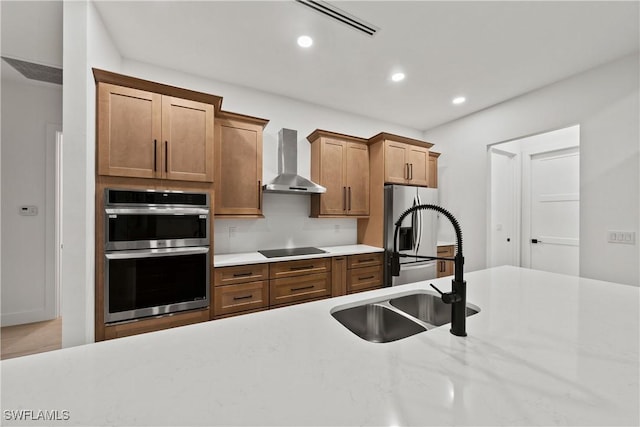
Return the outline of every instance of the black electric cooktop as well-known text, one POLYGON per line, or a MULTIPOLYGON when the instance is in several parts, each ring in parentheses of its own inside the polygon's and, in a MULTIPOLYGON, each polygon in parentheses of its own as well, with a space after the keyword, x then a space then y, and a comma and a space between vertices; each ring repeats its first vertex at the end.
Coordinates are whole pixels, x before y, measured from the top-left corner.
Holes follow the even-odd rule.
POLYGON ((266 257, 271 258, 302 255, 319 254, 327 252, 319 248, 311 247, 301 247, 297 248, 290 248, 267 250, 263 250, 257 251, 266 257))

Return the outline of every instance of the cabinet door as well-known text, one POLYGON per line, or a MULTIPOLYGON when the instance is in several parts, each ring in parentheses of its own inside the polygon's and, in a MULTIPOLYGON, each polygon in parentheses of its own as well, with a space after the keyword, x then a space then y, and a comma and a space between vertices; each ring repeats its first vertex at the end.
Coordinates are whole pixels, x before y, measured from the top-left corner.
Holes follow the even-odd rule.
POLYGON ((163 177, 167 179, 204 182, 213 182, 213 175, 214 109, 212 105, 168 96, 162 96, 162 110, 163 162, 163 177))
POLYGON ((369 153, 367 145, 354 143, 347 143, 346 148, 346 175, 347 197, 347 214, 364 216, 369 215, 369 153))
POLYGON ((216 131, 215 142, 216 176, 215 183, 215 215, 261 215, 262 193, 262 126, 229 119, 217 119, 215 126, 216 131))
POLYGON ((346 257, 336 257, 332 258, 332 271, 331 284, 332 288, 331 295, 333 297, 345 295, 347 291, 347 262, 346 257))
POLYGON ((385 143, 385 183, 406 184, 408 175, 408 163, 405 157, 406 145, 402 143, 398 143, 387 141, 385 143))
POLYGON ((408 183, 412 185, 421 186, 428 186, 428 180, 429 176, 428 172, 429 162, 429 153, 427 148, 410 145, 407 148, 407 163, 409 163, 409 178, 408 183))
POLYGON ((331 139, 327 139, 322 142, 321 149, 320 184, 326 187, 327 191, 320 196, 320 213, 324 215, 342 215, 346 214, 347 202, 346 167, 347 147, 346 142, 331 139))
POLYGON ((98 89, 98 174, 116 176, 148 178, 161 177, 161 95, 149 92, 99 82, 98 89))
POLYGON ((429 177, 428 186, 431 188, 438 188, 438 157, 431 154, 430 152, 429 161, 429 177))

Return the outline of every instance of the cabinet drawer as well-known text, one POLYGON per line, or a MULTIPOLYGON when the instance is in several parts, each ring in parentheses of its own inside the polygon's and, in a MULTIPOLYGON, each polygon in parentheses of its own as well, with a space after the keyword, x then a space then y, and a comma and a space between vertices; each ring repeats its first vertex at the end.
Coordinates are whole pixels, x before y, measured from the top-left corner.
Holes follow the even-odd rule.
POLYGON ((268 279, 268 264, 263 264, 243 265, 237 266, 214 268, 214 285, 218 286, 257 281, 268 279))
POLYGON ((243 311, 263 308, 268 306, 268 293, 269 291, 268 280, 231 285, 216 287, 214 290, 214 311, 216 316, 243 311))
POLYGON ((347 288, 347 293, 356 292, 359 290, 368 289, 381 286, 382 284, 382 266, 372 266, 370 267, 366 267, 354 269, 348 271, 347 288))
POLYGON ((323 273, 331 271, 331 258, 317 258, 313 259, 279 262, 270 264, 270 278, 272 279, 283 278, 308 274, 323 273))
POLYGON ((382 265, 383 261, 383 253, 365 253, 367 254, 350 255, 348 258, 348 269, 364 267, 368 267, 378 265, 382 265))
POLYGON ((329 273, 319 273, 293 277, 289 277, 270 280, 270 304, 273 305, 299 301, 331 295, 331 283, 329 273))
POLYGON ((446 246, 438 246, 437 249, 437 255, 441 257, 453 257, 454 255, 454 246, 452 245, 448 245, 446 246))

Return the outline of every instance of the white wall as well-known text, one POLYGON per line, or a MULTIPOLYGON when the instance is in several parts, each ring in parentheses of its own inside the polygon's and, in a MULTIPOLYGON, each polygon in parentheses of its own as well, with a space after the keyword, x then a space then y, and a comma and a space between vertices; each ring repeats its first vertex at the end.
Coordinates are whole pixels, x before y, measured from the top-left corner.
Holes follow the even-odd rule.
POLYGON ((441 203, 458 216, 464 233, 466 270, 470 271, 485 268, 487 206, 486 179, 486 146, 497 143, 574 125, 580 124, 581 159, 580 244, 580 276, 635 285, 640 283, 640 274, 638 242, 634 245, 607 244, 607 230, 625 230, 638 232, 640 215, 639 134, 639 56, 635 54, 580 74, 463 118, 424 132, 425 139, 434 142, 443 153, 440 160, 443 167, 439 178, 441 203))
POLYGON ((2 79, 2 177, 2 231, 1 238, 3 262, 2 274, 2 326, 40 321, 54 318, 56 314, 55 287, 53 269, 54 247, 54 209, 52 196, 55 164, 54 147, 47 147, 48 142, 56 142, 47 132, 56 133, 49 125, 62 126, 62 86, 30 81, 20 76, 8 78, 6 71, 2 79), (35 216, 21 216, 18 212, 19 206, 36 206, 39 213, 35 216))
POLYGON ((64 2, 63 59, 64 78, 63 111, 64 152, 63 157, 63 242, 64 248, 61 255, 62 269, 62 347, 82 344, 94 341, 94 246, 95 134, 95 87, 91 67, 107 68, 117 71, 122 61, 91 2, 64 2))
MULTIPOLYGON (((318 128, 368 138, 382 131, 394 133, 409 137, 421 138, 421 131, 319 106, 268 93, 237 86, 129 60, 124 60, 122 72, 132 76, 222 96, 223 100, 222 109, 260 117, 271 120, 264 130, 263 145, 263 180, 268 184, 277 174, 277 153, 278 131, 284 127, 298 130, 298 173, 306 177, 310 177, 310 145, 305 137, 318 128)), ((245 252, 278 247, 315 245, 322 246, 352 244, 357 242, 357 225, 355 219, 309 219, 310 196, 297 195, 263 194, 263 212, 266 219, 248 220, 216 219, 215 224, 215 253, 245 252), (234 236, 230 237, 229 227, 235 227, 234 236)))

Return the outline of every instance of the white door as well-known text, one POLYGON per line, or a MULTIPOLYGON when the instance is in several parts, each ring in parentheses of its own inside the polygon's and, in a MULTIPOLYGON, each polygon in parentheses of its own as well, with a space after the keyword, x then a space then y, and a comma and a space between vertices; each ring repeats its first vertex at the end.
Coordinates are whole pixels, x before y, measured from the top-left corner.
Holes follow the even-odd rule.
POLYGON ((516 154, 490 147, 490 171, 491 175, 490 190, 490 221, 489 225, 490 255, 488 262, 489 267, 505 265, 520 265, 517 257, 518 235, 516 231, 517 199, 516 186, 518 181, 516 165, 516 154))
POLYGON ((532 155, 530 165, 530 213, 530 268, 572 275, 579 275, 579 147, 532 155))

